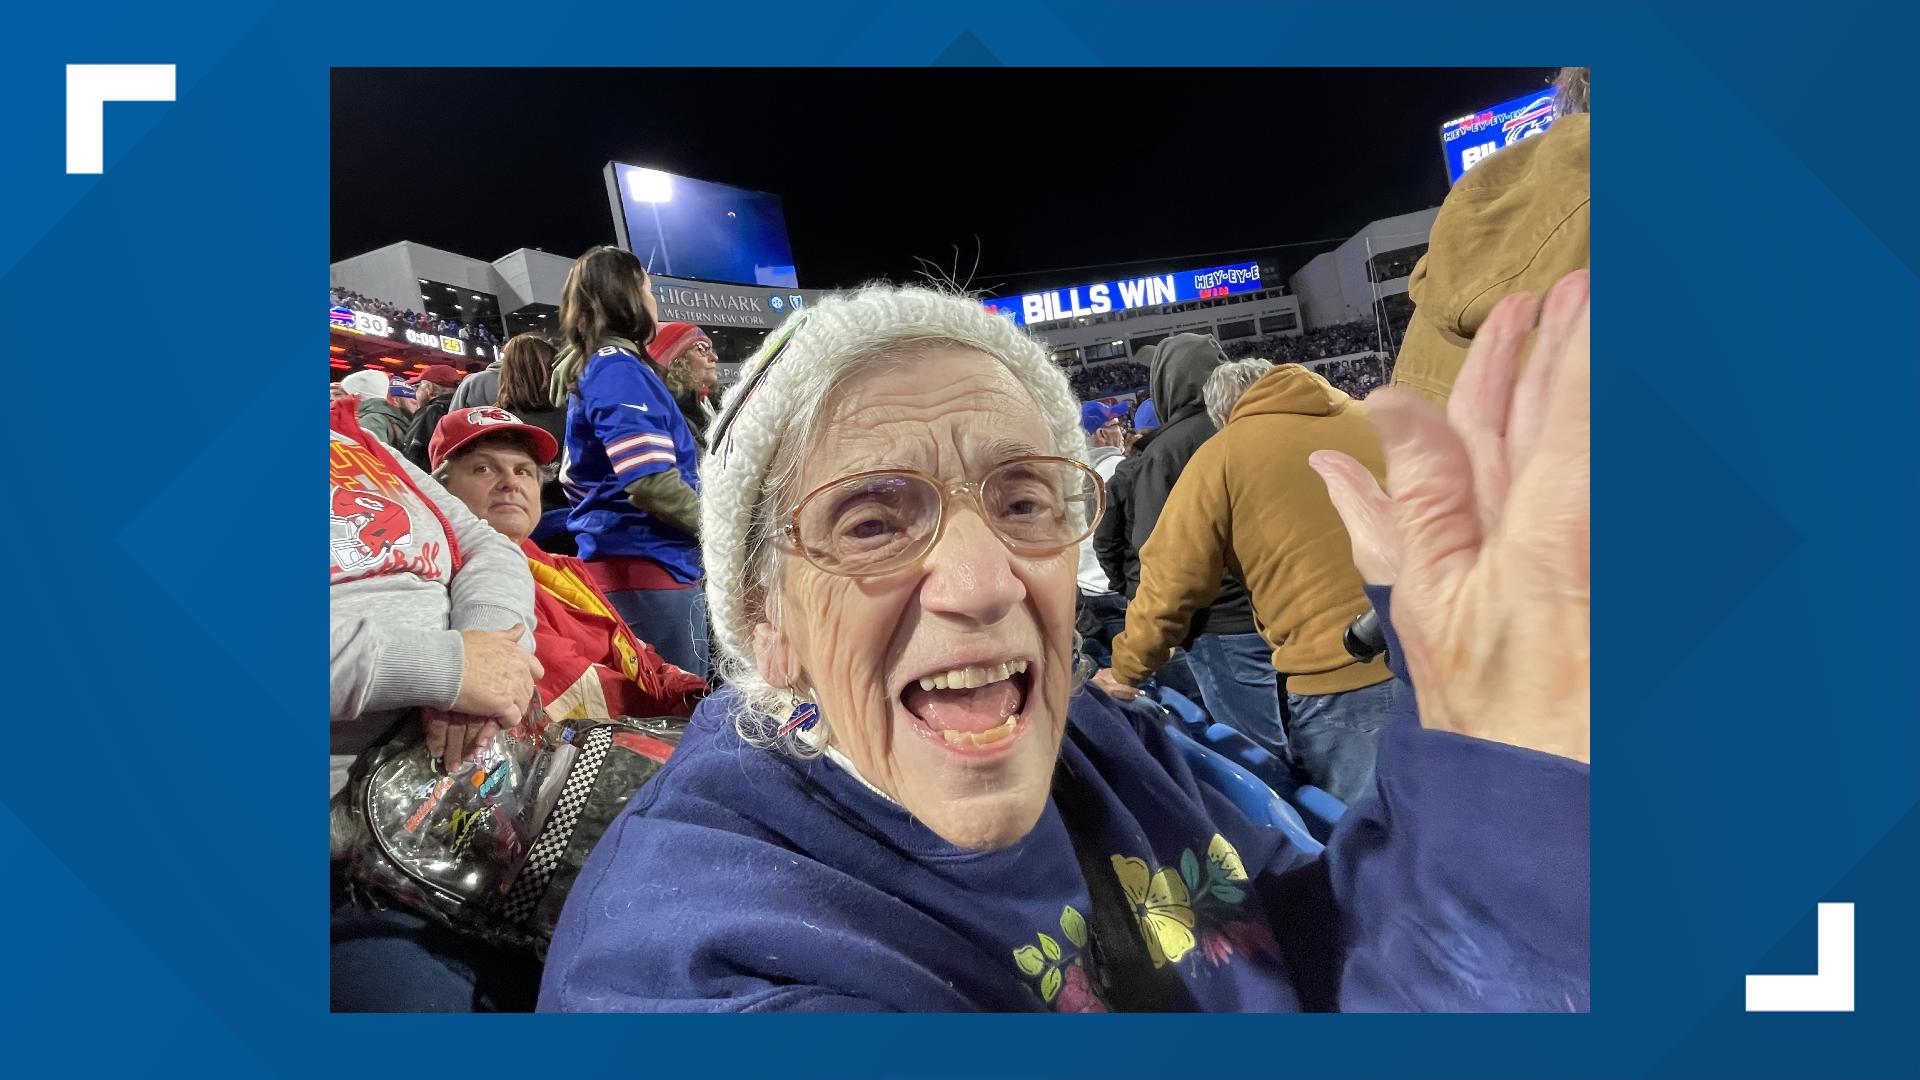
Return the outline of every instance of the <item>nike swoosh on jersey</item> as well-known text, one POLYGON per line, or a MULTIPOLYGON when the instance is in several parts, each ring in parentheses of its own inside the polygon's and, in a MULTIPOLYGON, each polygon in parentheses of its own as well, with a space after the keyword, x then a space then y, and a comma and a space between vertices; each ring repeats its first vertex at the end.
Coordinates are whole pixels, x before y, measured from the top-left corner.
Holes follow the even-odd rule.
POLYGON ((626 407, 633 408, 644 412, 649 411, 646 404, 621 403, 626 407))

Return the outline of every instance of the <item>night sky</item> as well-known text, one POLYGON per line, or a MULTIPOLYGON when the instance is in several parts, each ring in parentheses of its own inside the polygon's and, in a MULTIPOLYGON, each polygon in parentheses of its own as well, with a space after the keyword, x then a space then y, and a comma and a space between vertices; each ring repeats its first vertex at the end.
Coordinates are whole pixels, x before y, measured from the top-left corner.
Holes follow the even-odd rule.
POLYGON ((835 289, 877 277, 906 280, 919 270, 919 255, 958 270, 976 288, 1006 294, 1072 285, 1135 272, 1260 259, 1286 275, 1332 243, 1279 247, 1303 241, 1343 240, 1373 219, 1438 205, 1448 189, 1437 130, 1443 121, 1544 87, 1552 69, 1178 69, 1064 70, 1061 69, 335 70, 332 79, 332 259, 337 260, 406 238, 488 261, 525 246, 570 256, 615 238, 600 169, 610 159, 782 195, 800 286, 835 289))

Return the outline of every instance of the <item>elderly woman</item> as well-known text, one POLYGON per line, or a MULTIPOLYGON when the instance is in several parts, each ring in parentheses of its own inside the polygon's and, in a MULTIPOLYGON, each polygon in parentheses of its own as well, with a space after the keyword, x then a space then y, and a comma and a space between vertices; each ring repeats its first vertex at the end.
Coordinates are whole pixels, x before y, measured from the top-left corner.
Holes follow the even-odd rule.
MULTIPOLYGON (((967 300, 918 289, 869 288, 789 318, 726 400, 702 472, 708 588, 727 687, 702 704, 674 758, 610 828, 577 881, 551 947, 540 1002, 548 1010, 998 1010, 1586 1009, 1587 1005, 1587 768, 1569 757, 1585 740, 1585 622, 1560 609, 1579 596, 1569 557, 1513 596, 1553 609, 1527 625, 1559 632, 1507 637, 1502 663, 1476 666, 1469 644, 1515 620, 1504 592, 1478 595, 1479 519, 1471 498, 1425 499, 1401 516, 1401 617, 1422 630, 1410 660, 1447 731, 1405 717, 1382 754, 1377 795, 1351 810, 1324 857, 1293 847, 1193 778, 1162 722, 1086 688, 1074 632, 1076 549, 1102 504, 1067 379, 1024 332, 967 300), (1442 588, 1427 568, 1439 515, 1451 546, 1442 588)), ((1430 445, 1449 431, 1442 420, 1389 440, 1396 467, 1467 454, 1430 445)), ((1517 480, 1503 512, 1522 513, 1527 496, 1585 497, 1563 446, 1554 488, 1517 480)), ((1493 530, 1484 562, 1517 576, 1528 553, 1493 551, 1506 534, 1493 530)), ((1534 550, 1585 537, 1584 516, 1553 519, 1579 536, 1532 535, 1534 550)), ((1552 404, 1571 415, 1586 380, 1569 376, 1552 404)))

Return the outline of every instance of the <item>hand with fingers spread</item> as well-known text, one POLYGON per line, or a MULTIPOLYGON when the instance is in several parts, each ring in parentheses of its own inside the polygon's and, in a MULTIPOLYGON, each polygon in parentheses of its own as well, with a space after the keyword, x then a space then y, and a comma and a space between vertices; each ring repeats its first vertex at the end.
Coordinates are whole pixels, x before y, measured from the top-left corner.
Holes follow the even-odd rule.
POLYGON ((1443 414, 1404 391, 1386 390, 1367 399, 1388 460, 1388 493, 1382 493, 1364 468, 1339 453, 1317 452, 1309 461, 1325 480, 1352 540, 1356 565, 1370 583, 1394 583, 1393 616, 1425 725, 1586 761, 1590 752, 1590 312, 1588 271, 1562 278, 1542 304, 1530 294, 1511 295, 1496 306, 1474 342, 1443 414), (1523 371, 1520 358, 1537 317, 1538 332, 1523 371))

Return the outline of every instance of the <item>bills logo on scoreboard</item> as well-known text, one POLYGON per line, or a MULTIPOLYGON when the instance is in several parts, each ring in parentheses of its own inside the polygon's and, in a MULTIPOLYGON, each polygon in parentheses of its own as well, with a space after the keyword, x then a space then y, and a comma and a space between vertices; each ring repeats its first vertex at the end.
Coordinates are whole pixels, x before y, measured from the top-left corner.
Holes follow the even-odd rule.
POLYGON ((1556 91, 1548 91, 1516 99, 1448 121, 1441 126, 1441 137, 1450 180, 1455 183, 1466 172, 1501 149, 1546 131, 1557 115, 1556 91))
POLYGON ((351 309, 343 306, 331 306, 330 311, 330 327, 336 329, 384 337, 391 336, 391 326, 384 317, 351 309))
POLYGON ((1555 117, 1556 112, 1554 95, 1548 94, 1535 100, 1517 114, 1502 123, 1501 128, 1504 144, 1510 145, 1522 139, 1544 132, 1555 117))

